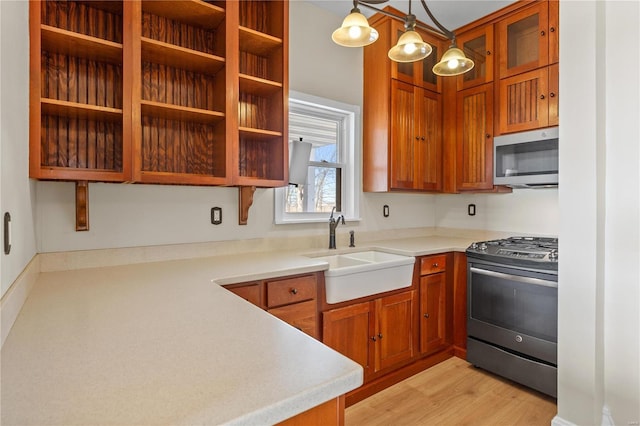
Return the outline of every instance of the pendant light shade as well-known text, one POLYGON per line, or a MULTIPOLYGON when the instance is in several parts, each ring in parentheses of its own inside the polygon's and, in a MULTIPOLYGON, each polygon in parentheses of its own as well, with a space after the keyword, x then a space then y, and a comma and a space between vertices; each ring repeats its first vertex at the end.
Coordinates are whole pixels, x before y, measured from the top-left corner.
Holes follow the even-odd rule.
POLYGON ((415 30, 407 30, 400 37, 396 45, 389 50, 388 57, 395 62, 414 62, 426 58, 432 51, 432 47, 423 41, 420 35, 415 30))
POLYGON ((333 32, 332 39, 336 44, 347 47, 360 47, 368 45, 374 42, 378 39, 378 34, 377 30, 369 26, 368 22, 365 16, 360 13, 359 9, 354 8, 348 16, 344 20, 341 27, 333 32))
POLYGON ((474 66, 474 62, 466 57, 461 49, 458 48, 453 44, 445 53, 442 57, 440 62, 434 65, 433 70, 434 74, 441 76, 453 76, 465 73, 471 70, 474 66))

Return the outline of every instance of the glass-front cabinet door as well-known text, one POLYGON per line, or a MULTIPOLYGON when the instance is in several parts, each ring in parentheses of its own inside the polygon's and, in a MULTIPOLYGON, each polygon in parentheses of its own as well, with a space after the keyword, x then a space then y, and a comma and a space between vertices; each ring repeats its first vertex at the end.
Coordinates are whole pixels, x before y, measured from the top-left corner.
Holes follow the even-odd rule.
POLYGON ((499 54, 499 65, 500 79, 545 66, 549 64, 549 33, 548 2, 540 2, 505 18, 497 23, 499 54))
MULTIPOLYGON (((422 39, 432 47, 432 53, 427 57, 421 61, 405 63, 392 62, 392 78, 412 84, 439 93, 441 89, 440 79, 433 73, 432 68, 441 58, 443 51, 443 41, 440 40, 421 30, 416 28, 422 39)), ((405 30, 403 22, 393 20, 391 27, 391 46, 395 45, 405 30)))
POLYGON ((458 47, 461 48, 466 56, 474 61, 474 68, 458 77, 457 82, 457 89, 461 90, 465 89, 493 81, 493 66, 494 62, 493 43, 494 37, 493 25, 487 25, 464 33, 456 37, 458 47))

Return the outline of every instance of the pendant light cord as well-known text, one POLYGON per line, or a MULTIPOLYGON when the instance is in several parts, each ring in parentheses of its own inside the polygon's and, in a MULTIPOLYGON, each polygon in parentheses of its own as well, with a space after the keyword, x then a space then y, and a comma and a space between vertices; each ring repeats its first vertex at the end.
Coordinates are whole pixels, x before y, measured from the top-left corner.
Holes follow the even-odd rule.
MULTIPOLYGON (((444 27, 434 16, 431 12, 427 5, 425 0, 420 0, 422 5, 426 12, 429 17, 438 28, 455 44, 455 37, 454 33, 444 27)), ((409 4, 411 8, 411 1, 409 4)))

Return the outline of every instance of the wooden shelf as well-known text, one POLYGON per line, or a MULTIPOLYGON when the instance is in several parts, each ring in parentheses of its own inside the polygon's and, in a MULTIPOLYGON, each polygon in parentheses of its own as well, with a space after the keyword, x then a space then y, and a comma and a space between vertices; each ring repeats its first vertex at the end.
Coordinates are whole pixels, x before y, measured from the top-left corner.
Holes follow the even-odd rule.
POLYGON ((225 59, 217 56, 193 50, 143 37, 142 38, 142 61, 149 62, 170 66, 181 69, 185 69, 196 72, 209 75, 214 75, 220 71, 225 63, 225 59))
POLYGON ((267 130, 250 128, 246 127, 239 127, 240 138, 247 138, 255 140, 268 140, 276 138, 279 138, 283 136, 282 132, 267 130))
POLYGON ((198 0, 182 1, 178 4, 173 0, 143 0, 142 5, 143 11, 159 16, 178 21, 185 24, 198 26, 207 29, 215 30, 225 18, 225 10, 217 6, 198 0))
POLYGON ((143 100, 141 100, 141 106, 142 114, 172 120, 196 122, 206 124, 211 124, 223 120, 226 114, 220 112, 180 106, 158 102, 143 100))
POLYGON ((240 50, 255 54, 262 56, 266 56, 275 50, 282 47, 283 43, 282 39, 263 33, 254 30, 249 28, 240 26, 239 28, 240 46, 240 50))
POLYGON ((77 118, 101 121, 121 122, 123 117, 123 113, 122 109, 112 108, 66 101, 46 98, 41 98, 41 110, 43 114, 73 118, 77 118))
POLYGON ((239 74, 239 86, 241 92, 262 96, 267 96, 276 93, 284 87, 281 83, 252 76, 244 74, 239 74))
POLYGON ((122 64, 122 59, 123 49, 122 44, 113 42, 106 40, 42 24, 41 27, 42 49, 46 51, 65 54, 72 56, 85 58, 98 61, 122 64))

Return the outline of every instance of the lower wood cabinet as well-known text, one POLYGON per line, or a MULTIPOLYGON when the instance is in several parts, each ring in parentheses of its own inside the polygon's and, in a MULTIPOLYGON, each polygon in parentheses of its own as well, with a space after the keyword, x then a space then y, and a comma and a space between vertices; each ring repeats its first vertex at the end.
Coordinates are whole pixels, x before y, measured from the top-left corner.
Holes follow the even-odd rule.
POLYGON ((315 338, 319 339, 318 311, 317 296, 319 273, 314 273, 236 284, 225 286, 227 289, 255 305, 315 338))
POLYGON ((421 271, 419 288, 420 300, 420 354, 429 354, 451 346, 452 340, 452 296, 453 290, 450 275, 447 271, 447 264, 451 262, 449 254, 443 255, 427 256, 420 259, 421 271))
POLYGON ((365 380, 380 372, 408 362, 415 356, 415 338, 416 292, 412 290, 401 293, 379 298, 372 301, 359 303, 323 312, 323 342, 363 366, 365 375, 365 380))

